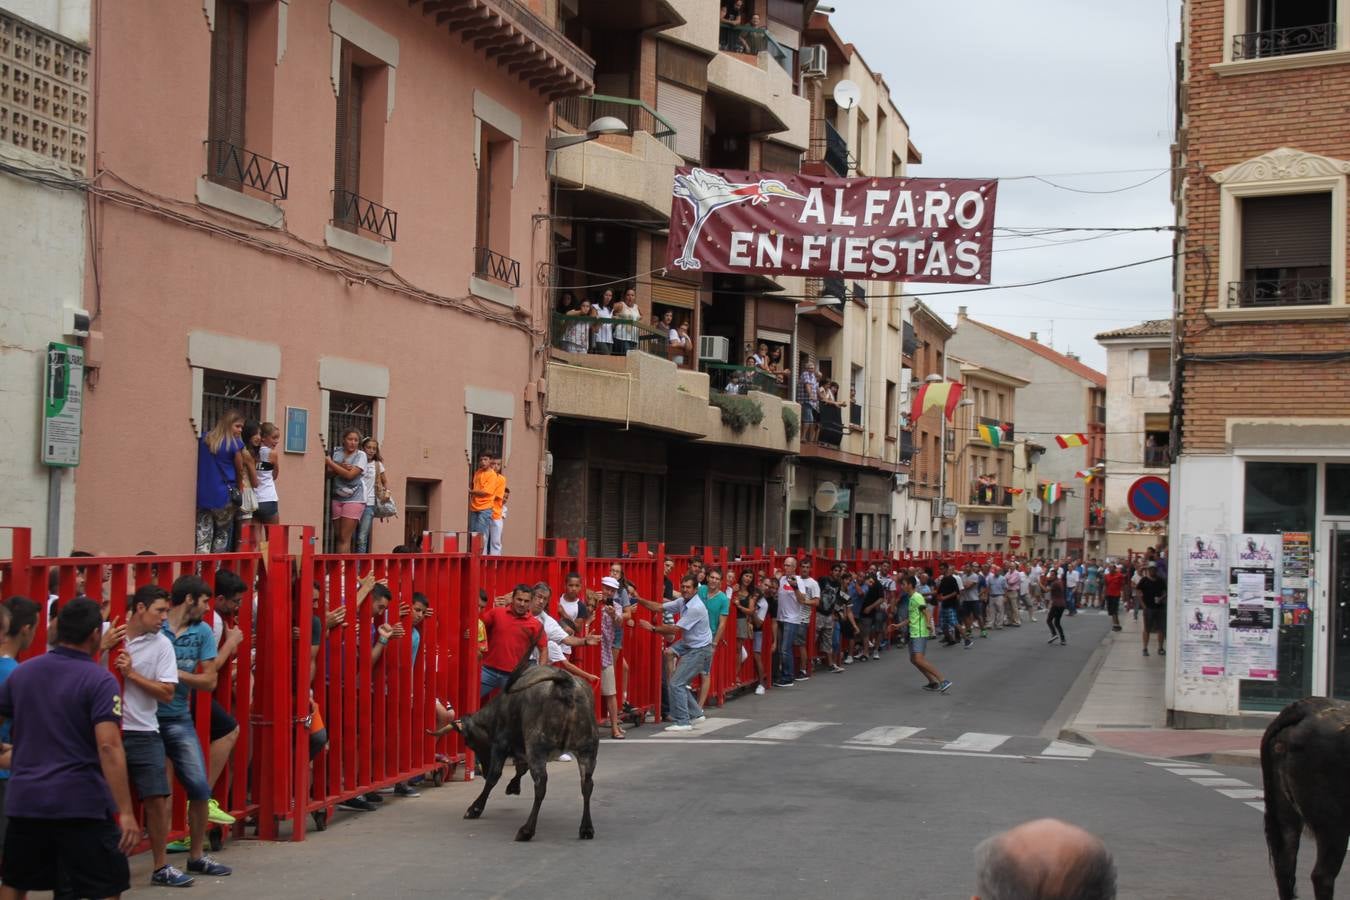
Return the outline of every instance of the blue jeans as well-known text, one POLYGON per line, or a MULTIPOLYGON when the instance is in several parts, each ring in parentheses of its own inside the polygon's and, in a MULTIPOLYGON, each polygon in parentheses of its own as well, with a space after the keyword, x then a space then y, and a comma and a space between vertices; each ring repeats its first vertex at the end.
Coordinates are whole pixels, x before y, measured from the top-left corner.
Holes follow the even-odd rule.
POLYGON ((471 512, 470 523, 470 531, 477 534, 481 534, 483 539, 483 553, 488 553, 490 546, 490 530, 492 518, 492 511, 490 507, 488 509, 471 512))
POLYGON ((780 641, 777 649, 778 659, 778 669, 777 680, 785 683, 794 681, 796 672, 794 659, 796 638, 801 626, 794 622, 780 622, 780 641))
POLYGON ((480 683, 480 700, 484 698, 490 693, 504 687, 509 679, 511 673, 484 666, 481 668, 480 683))
POLYGON ((374 505, 366 505, 354 536, 354 553, 370 553, 370 538, 375 509, 374 505))
POLYGON ((1066 600, 1067 608, 1071 613, 1076 612, 1077 596, 1077 588, 1076 588, 1066 590, 1066 600))
POLYGON ((690 724, 691 719, 703 716, 703 711, 696 697, 687 687, 691 681, 710 667, 713 647, 709 646, 688 650, 679 659, 670 683, 671 703, 671 714, 676 724, 685 725, 690 724))
POLYGON ((211 787, 208 782, 203 752, 194 724, 190 718, 175 719, 159 719, 159 727, 166 755, 173 764, 175 776, 183 787, 189 801, 203 801, 211 798, 211 787))

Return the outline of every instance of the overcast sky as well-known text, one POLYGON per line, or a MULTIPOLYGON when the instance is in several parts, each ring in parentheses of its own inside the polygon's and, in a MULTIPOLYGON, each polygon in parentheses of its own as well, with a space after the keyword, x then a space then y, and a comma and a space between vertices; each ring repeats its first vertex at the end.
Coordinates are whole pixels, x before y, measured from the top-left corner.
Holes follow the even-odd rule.
MULTIPOLYGON (((834 0, 831 19, 840 36, 860 51, 870 67, 884 77, 925 163, 910 170, 917 176, 1001 177, 996 225, 1126 227, 1170 225, 1173 221, 1167 172, 1173 128, 1173 62, 1179 12, 1177 0, 1135 0, 1124 4, 1102 0, 1037 0, 1033 3, 986 0, 935 3, 930 0, 834 0), (1077 193, 1015 176, 1038 175, 1082 191, 1113 191, 1159 176, 1146 185, 1114 193, 1077 193), (1100 175, 1059 174, 1143 169, 1100 175)), ((1105 353, 1092 337, 1098 332, 1171 315, 1170 260, 1134 268, 1044 285, 939 298, 926 295, 924 301, 954 323, 958 305, 967 305, 971 316, 1021 335, 1036 330, 1042 340, 1104 371, 1105 353)), ((994 285, 1026 282, 1168 255, 1172 249, 1170 232, 1148 232, 1081 241, 1087 234, 1052 235, 1049 240, 1080 242, 1056 244, 1020 237, 1001 237, 996 243, 992 266, 994 285)), ((947 290, 947 285, 911 285, 909 293, 947 290)))

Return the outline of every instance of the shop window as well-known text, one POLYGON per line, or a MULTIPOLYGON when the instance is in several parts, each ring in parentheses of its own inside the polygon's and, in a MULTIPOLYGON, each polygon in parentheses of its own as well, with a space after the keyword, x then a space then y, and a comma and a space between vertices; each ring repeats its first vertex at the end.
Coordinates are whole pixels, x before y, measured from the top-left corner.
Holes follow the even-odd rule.
POLYGON ((1284 531, 1312 531, 1314 527, 1317 465, 1310 463, 1249 462, 1244 467, 1244 512, 1243 531, 1247 533, 1276 533, 1284 531))
POLYGON ((1350 465, 1340 464, 1328 464, 1326 468, 1324 508, 1325 514, 1329 516, 1350 516, 1350 465))

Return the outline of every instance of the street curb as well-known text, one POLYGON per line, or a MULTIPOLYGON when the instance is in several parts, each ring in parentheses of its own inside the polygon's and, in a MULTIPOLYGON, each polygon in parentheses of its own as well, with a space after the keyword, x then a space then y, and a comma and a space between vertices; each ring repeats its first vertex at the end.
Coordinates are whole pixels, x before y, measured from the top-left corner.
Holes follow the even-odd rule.
POLYGON ((1229 751, 1215 751, 1215 752, 1195 754, 1176 757, 1167 757, 1181 762, 1190 762, 1230 766, 1244 766, 1260 768, 1261 764, 1259 756, 1229 751))

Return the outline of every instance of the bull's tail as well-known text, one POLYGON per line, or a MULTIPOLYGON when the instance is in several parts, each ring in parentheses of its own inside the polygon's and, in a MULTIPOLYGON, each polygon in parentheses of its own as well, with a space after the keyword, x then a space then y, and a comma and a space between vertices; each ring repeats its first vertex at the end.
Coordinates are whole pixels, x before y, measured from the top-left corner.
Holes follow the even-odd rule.
POLYGON ((1260 752, 1265 810, 1264 825, 1268 850, 1271 854, 1272 862, 1276 862, 1276 849, 1284 845, 1282 824, 1292 818, 1301 819, 1292 798, 1287 795, 1282 779, 1282 758, 1290 751, 1288 731, 1318 712, 1326 703, 1325 698, 1307 698, 1287 705, 1269 725, 1263 735, 1260 746, 1260 752))
POLYGON ((535 649, 535 645, 529 644, 525 649, 520 659, 509 675, 506 683, 497 693, 497 695, 503 695, 507 693, 514 684, 530 667, 530 658, 535 649))

